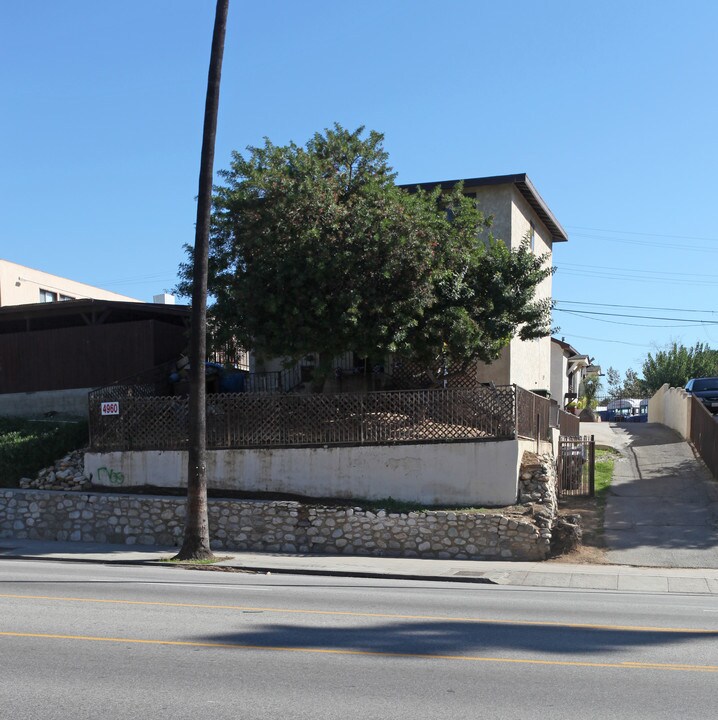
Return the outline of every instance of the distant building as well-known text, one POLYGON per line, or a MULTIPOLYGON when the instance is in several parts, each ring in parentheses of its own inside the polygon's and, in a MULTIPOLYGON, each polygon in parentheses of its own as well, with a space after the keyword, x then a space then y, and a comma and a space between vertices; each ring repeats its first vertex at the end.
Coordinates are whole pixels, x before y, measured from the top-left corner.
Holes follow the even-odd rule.
POLYGON ((176 358, 186 349, 190 308, 175 305, 172 295, 162 294, 149 303, 83 283, 0 259, 0 415, 36 417, 48 413, 87 415, 87 393, 92 388, 146 372, 176 358))
POLYGON ((49 273, 37 270, 5 260, 0 259, 0 307, 73 300, 84 300, 91 299, 130 302, 142 302, 136 299, 49 273))
MULTIPOLYGON (((78 299, 59 302, 18 304, 0 308, 0 416, 17 416, 36 417, 50 412, 74 415, 87 415, 88 393, 91 389, 123 379, 129 384, 156 382, 154 369, 177 359, 187 350, 190 307, 176 305, 91 299, 78 299)), ((167 386, 168 370, 162 370, 160 376, 167 386)))
POLYGON ((593 359, 587 355, 581 354, 571 345, 564 340, 551 337, 551 396, 564 408, 570 403, 579 399, 582 388, 583 380, 588 377, 601 376, 601 366, 593 364, 593 359))

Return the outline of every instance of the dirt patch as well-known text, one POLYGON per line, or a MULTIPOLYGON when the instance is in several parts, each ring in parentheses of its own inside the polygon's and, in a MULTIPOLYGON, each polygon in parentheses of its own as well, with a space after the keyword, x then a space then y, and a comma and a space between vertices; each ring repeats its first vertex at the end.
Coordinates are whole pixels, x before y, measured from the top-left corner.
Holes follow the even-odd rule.
POLYGON ((568 497, 559 500, 559 515, 581 515, 582 543, 577 549, 559 556, 551 558, 551 562, 595 564, 606 564, 606 550, 603 532, 603 515, 604 505, 603 501, 597 498, 585 497, 568 497))

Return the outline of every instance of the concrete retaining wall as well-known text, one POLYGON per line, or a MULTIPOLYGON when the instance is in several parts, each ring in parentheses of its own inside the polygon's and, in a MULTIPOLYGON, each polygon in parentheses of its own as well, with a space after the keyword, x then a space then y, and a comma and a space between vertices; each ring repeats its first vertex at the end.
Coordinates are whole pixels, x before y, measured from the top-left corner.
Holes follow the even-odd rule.
MULTIPOLYGON (((340 447, 209 451, 207 474, 211 489, 253 492, 270 492, 312 497, 380 499, 392 498, 396 500, 433 505, 507 506, 517 502, 520 459, 525 449, 536 450, 536 442, 522 440, 458 443, 357 447, 340 447)), ((93 484, 117 489, 147 485, 158 487, 187 487, 187 453, 179 451, 145 451, 134 452, 86 453, 84 475, 92 477, 93 484)))
POLYGON ((691 415, 690 408, 691 396, 682 388, 672 388, 668 384, 664 384, 649 401, 648 410, 648 422, 655 422, 663 424, 678 432, 685 439, 690 439, 690 429, 691 415))

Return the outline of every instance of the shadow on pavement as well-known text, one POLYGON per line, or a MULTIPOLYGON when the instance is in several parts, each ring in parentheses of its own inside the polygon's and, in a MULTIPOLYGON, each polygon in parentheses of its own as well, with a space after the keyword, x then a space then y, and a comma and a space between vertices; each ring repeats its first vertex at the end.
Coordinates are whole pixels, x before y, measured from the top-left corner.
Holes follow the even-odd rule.
POLYGON ((483 623, 452 621, 409 621, 364 627, 322 626, 324 627, 274 624, 251 630, 224 633, 200 638, 207 642, 271 648, 288 648, 323 649, 408 655, 455 655, 509 651, 543 652, 552 655, 584 656, 605 653, 619 653, 624 650, 691 643, 692 651, 699 651, 697 643, 712 645, 718 635, 718 631, 703 632, 686 630, 666 632, 647 630, 580 627, 491 622, 483 623))
POLYGON ((614 477, 607 500, 604 518, 604 535, 609 551, 633 551, 623 557, 608 554, 611 562, 652 566, 693 567, 718 567, 718 486, 701 460, 696 457, 690 445, 671 429, 657 423, 637 424, 626 423, 612 426, 621 441, 627 439, 629 444, 620 448, 623 458, 614 465, 614 477))

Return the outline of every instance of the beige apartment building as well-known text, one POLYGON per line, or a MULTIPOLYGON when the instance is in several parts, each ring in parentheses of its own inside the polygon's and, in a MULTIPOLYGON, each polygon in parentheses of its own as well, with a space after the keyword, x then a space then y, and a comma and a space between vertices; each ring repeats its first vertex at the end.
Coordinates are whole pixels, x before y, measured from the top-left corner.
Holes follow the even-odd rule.
MULTIPOLYGON (((538 255, 547 255, 547 265, 552 265, 553 244, 567 241, 569 237, 525 173, 519 174, 462 179, 464 194, 475 198, 484 214, 493 218, 491 232, 493 236, 502 240, 512 249, 517 249, 526 237, 529 241, 532 252, 538 255)), ((536 340, 524 341, 517 337, 513 338, 497 360, 489 365, 477 363, 477 375, 479 380, 503 385, 515 383, 531 391, 549 391, 551 386, 551 338, 547 336, 536 340)), ((449 192, 460 180, 403 185, 407 190, 417 186, 429 191, 438 187, 449 192)), ((536 299, 550 299, 552 295, 552 276, 548 276, 537 288, 536 299)))
POLYGON ((136 299, 52 274, 0 259, 0 307, 72 300, 84 299, 108 300, 130 302, 142 302, 136 299))

